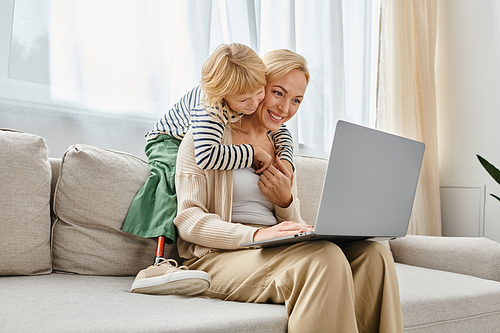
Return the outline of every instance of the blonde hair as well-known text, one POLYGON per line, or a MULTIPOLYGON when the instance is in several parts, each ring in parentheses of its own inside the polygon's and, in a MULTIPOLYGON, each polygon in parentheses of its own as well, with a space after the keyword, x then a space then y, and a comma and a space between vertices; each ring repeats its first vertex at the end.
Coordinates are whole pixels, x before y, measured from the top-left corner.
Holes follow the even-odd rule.
POLYGON ((300 70, 304 74, 306 79, 306 83, 308 84, 310 76, 307 66, 307 62, 305 58, 298 54, 294 52, 287 49, 279 49, 268 52, 263 57, 262 55, 262 59, 266 66, 267 70, 267 82, 271 82, 285 75, 289 72, 294 69, 300 70))
MULTIPOLYGON (((203 65, 201 79, 201 87, 204 94, 204 103, 210 113, 214 113, 222 119, 222 108, 225 96, 236 94, 244 94, 255 91, 265 86, 266 82, 266 67, 260 57, 249 47, 242 44, 234 43, 232 44, 222 44, 215 50, 203 65)), ((227 104, 226 106, 230 117, 236 113, 227 104)))

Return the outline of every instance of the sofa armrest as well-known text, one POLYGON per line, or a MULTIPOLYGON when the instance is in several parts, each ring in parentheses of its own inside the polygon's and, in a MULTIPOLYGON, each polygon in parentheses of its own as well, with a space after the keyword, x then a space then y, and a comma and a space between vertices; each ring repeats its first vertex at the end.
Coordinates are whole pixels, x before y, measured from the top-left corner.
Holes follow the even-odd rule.
POLYGON ((443 237, 407 235, 409 236, 390 241, 390 247, 394 257, 395 262, 416 266, 468 275, 491 280, 500 281, 500 243, 481 237, 443 237))

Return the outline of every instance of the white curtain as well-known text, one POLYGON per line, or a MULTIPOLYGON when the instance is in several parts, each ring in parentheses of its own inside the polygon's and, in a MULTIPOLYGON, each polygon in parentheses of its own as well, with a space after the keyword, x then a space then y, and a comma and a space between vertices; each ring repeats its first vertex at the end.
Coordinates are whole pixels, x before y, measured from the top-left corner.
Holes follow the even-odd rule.
POLYGON ((342 119, 365 125, 374 125, 376 57, 378 48, 378 24, 379 2, 370 0, 195 0, 184 1, 141 0, 44 0, 50 2, 50 73, 51 99, 90 110, 151 119, 152 124, 189 89, 198 84, 202 65, 212 51, 221 43, 239 42, 250 46, 261 55, 273 49, 288 48, 304 56, 308 61, 311 79, 304 101, 298 114, 288 125, 293 134, 298 152, 323 157, 328 156, 336 121, 342 119))
POLYGON ((426 148, 408 232, 410 234, 437 236, 442 234, 439 183, 437 133, 436 94, 436 80, 435 69, 437 38, 437 22, 438 2, 431 0, 412 1, 408 0, 383 0, 382 5, 379 79, 377 119, 377 127, 387 131, 426 143, 426 148))

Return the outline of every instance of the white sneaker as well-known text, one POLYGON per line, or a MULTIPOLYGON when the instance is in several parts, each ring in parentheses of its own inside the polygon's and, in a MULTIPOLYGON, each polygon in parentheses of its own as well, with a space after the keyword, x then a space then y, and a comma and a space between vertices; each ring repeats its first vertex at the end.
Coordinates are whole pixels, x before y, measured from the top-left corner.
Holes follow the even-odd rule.
POLYGON ((210 286, 211 278, 209 274, 203 271, 195 270, 190 270, 185 266, 178 267, 177 261, 170 259, 158 258, 154 265, 140 271, 137 275, 132 285, 131 292, 136 293, 163 295, 195 295, 204 292, 210 286))

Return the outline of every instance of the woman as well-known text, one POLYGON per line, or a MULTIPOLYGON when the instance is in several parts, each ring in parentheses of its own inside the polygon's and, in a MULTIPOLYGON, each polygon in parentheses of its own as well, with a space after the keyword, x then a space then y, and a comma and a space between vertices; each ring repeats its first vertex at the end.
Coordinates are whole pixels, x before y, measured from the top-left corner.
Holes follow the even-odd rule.
MULTIPOLYGON (((279 159, 259 177, 251 169, 236 171, 201 170, 196 164, 192 135, 189 131, 180 147, 177 163, 176 186, 178 197, 178 214, 174 222, 179 231, 178 250, 189 269, 201 270, 211 274, 212 284, 202 295, 231 301, 284 303, 288 312, 288 332, 402 332, 402 318, 397 280, 392 256, 384 246, 375 242, 355 242, 338 245, 325 241, 305 242, 292 245, 261 249, 241 249, 241 243, 284 236, 312 230, 300 217, 296 186, 291 175, 279 159)), ((300 56, 288 50, 277 50, 266 54, 263 59, 268 69, 266 96, 255 113, 242 118, 241 123, 225 128, 223 144, 253 143, 260 146, 274 157, 274 152, 267 132, 275 130, 294 115, 303 99, 309 77, 305 60, 300 56)))

